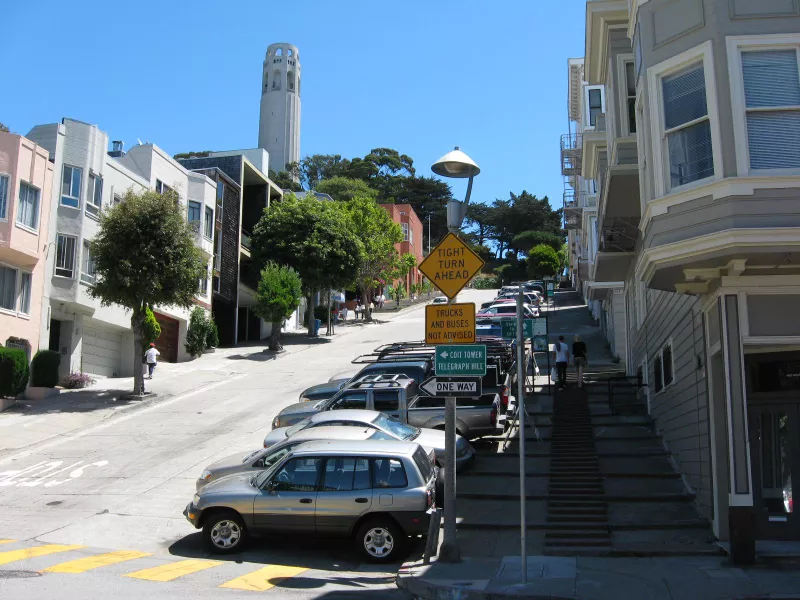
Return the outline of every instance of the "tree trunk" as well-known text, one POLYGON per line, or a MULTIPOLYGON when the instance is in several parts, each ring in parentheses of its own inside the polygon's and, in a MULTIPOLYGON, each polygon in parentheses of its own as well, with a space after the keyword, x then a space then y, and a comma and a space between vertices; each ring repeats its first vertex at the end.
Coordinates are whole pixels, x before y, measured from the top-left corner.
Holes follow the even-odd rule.
POLYGON ((268 347, 270 351, 279 351, 283 349, 283 347, 280 342, 280 339, 282 323, 279 321, 277 322, 272 322, 272 327, 270 335, 268 339, 268 347))
POLYGON ((141 306, 134 309, 131 316, 131 327, 133 332, 134 356, 134 384, 133 395, 143 395, 144 389, 142 340, 143 336, 143 324, 145 317, 145 311, 141 306))
POLYGON ((308 336, 314 336, 315 334, 315 296, 315 292, 313 291, 309 293, 308 310, 307 320, 308 330, 308 336))

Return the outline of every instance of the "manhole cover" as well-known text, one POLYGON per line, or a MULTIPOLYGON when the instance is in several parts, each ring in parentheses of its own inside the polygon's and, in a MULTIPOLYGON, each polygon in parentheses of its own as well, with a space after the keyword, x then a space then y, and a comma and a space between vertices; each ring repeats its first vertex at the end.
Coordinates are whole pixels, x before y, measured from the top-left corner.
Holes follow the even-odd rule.
POLYGON ((41 573, 35 571, 19 570, 0 570, 0 579, 11 579, 32 578, 41 576, 41 573))

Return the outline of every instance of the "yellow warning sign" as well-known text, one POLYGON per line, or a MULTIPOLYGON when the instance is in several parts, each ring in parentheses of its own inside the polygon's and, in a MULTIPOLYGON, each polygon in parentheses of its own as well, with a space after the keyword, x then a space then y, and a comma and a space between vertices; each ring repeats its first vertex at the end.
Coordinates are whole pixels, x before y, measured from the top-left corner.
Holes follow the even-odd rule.
POLYGON ((471 344, 475 342, 476 328, 475 303, 443 304, 426 306, 426 344, 471 344))
POLYGON ((423 274, 449 298, 455 297, 458 293, 484 266, 484 261, 453 233, 450 233, 433 249, 429 255, 418 267, 423 274))

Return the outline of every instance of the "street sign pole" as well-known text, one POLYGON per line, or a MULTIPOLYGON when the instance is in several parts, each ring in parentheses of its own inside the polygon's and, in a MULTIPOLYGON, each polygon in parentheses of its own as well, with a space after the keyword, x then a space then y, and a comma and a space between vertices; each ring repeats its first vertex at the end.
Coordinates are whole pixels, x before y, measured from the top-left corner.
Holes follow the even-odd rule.
POLYGON ((527 584, 527 558, 526 535, 526 483, 525 438, 525 409, 524 398, 525 382, 527 371, 524 359, 523 314, 523 289, 520 285, 517 301, 517 376, 518 390, 517 407, 519 424, 518 428, 520 465, 520 541, 521 547, 520 564, 523 584, 527 584))

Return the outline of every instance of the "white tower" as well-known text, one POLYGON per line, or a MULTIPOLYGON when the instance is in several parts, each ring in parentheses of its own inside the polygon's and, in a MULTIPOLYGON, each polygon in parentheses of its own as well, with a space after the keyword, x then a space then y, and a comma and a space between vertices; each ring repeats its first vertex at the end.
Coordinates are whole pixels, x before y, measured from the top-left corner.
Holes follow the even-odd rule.
POLYGON ((277 43, 269 45, 263 66, 259 132, 259 147, 265 149, 269 154, 269 167, 276 172, 285 171, 285 164, 300 161, 300 123, 301 105, 300 101, 301 69, 298 50, 295 46, 285 43, 277 43))

